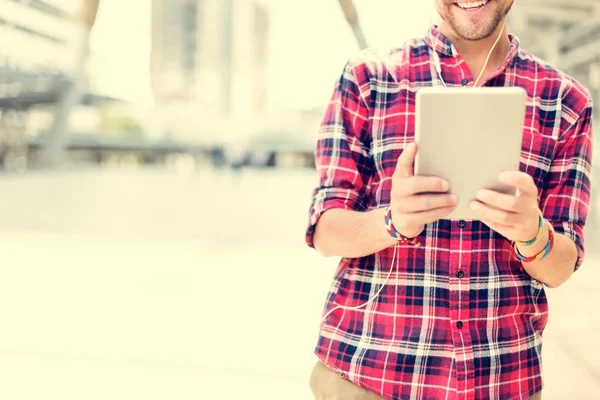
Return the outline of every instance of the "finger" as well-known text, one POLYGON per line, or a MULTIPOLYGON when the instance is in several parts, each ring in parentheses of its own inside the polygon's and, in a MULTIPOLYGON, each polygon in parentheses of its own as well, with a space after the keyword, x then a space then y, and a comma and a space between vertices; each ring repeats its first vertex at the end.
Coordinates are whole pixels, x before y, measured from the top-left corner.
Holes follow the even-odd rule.
POLYGON ((513 186, 519 189, 521 196, 528 196, 537 198, 538 190, 536 185, 531 176, 523 172, 517 171, 506 171, 501 173, 500 173, 498 178, 500 182, 510 186, 513 186))
POLYGON ((397 161, 396 168, 394 172, 393 177, 408 177, 413 176, 413 167, 414 161, 416 156, 417 148, 415 143, 409 143, 404 149, 399 157, 397 161))
POLYGON ((516 213, 524 213, 533 207, 534 203, 530 197, 518 197, 513 195, 509 195, 486 189, 482 189, 477 192, 476 199, 483 203, 493 207, 499 209, 516 213))
POLYGON ((445 207, 437 209, 420 212, 404 214, 399 215, 400 224, 404 225, 417 226, 427 224, 436 221, 445 217, 449 215, 455 210, 456 206, 452 206, 450 207, 445 207))
POLYGON ((522 215, 508 211, 497 209, 489 206, 479 201, 471 201, 470 206, 471 210, 480 217, 480 220, 487 220, 493 223, 506 226, 512 228, 519 223, 522 218, 522 215))
POLYGON ((442 208, 455 206, 458 199, 456 195, 448 194, 432 194, 428 195, 418 195, 407 197, 399 207, 400 211, 404 213, 411 213, 427 211, 442 208))
POLYGON ((449 189, 449 185, 447 181, 438 177, 418 176, 411 176, 397 181, 396 185, 394 187, 396 194, 406 197, 421 193, 446 193, 449 189))

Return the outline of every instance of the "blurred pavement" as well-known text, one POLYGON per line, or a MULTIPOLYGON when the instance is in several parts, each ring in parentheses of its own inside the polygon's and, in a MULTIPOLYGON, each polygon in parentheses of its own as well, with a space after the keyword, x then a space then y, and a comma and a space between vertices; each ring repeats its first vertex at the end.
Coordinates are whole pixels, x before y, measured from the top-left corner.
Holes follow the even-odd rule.
MULTIPOLYGON (((322 306, 337 260, 322 258, 303 244, 308 203, 315 180, 313 171, 243 171, 239 173, 202 171, 189 174, 151 170, 90 170, 1 176, 0 231, 3 258, 0 268, 0 399, 78 399, 312 399, 307 380, 315 360, 312 354, 322 306)), ((600 267, 600 257, 590 254, 581 270, 564 287, 549 291, 551 315, 544 341, 546 385, 544 399, 600 399, 600 267)))

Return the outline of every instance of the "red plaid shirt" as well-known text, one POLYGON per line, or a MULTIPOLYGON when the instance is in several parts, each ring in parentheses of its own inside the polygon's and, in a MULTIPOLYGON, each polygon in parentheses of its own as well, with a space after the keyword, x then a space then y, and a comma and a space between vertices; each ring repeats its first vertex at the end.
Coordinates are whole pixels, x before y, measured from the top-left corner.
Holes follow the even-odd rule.
MULTIPOLYGON (((387 399, 526 399, 542 389, 541 364, 542 333, 547 321, 547 302, 543 285, 529 276, 515 257, 510 242, 478 221, 441 220, 428 225, 418 238, 423 247, 399 244, 396 265, 389 280, 376 300, 360 310, 336 309, 322 324, 315 352, 321 361, 347 379, 387 399)), ((306 240, 311 247, 316 223, 325 211, 336 208, 364 211, 387 206, 390 200, 391 179, 397 159, 405 146, 414 140, 415 110, 415 92, 421 87, 441 84, 436 73, 432 51, 437 51, 441 60, 443 78, 448 86, 473 85, 474 80, 465 62, 448 39, 432 28, 426 37, 407 42, 403 48, 380 51, 365 51, 347 63, 322 121, 316 152, 317 167, 321 182, 313 194, 306 240)), ((592 106, 590 94, 577 82, 521 49, 517 39, 511 35, 510 50, 501 68, 485 82, 485 86, 520 86, 528 93, 520 169, 533 177, 538 187, 540 208, 559 234, 565 235, 575 242, 579 251, 578 268, 583 258, 583 229, 589 207, 592 139, 592 106)), ((337 305, 356 306, 364 303, 378 291, 390 270, 394 246, 366 257, 341 260, 327 299, 324 314, 337 305)))

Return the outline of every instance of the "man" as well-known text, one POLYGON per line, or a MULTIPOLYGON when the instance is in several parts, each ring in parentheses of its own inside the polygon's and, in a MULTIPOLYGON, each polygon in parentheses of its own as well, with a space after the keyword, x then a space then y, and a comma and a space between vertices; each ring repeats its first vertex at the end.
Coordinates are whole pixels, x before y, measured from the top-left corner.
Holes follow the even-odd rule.
POLYGON ((520 48, 517 38, 505 32, 505 21, 513 2, 508 0, 456 3, 450 0, 437 0, 436 7, 443 21, 423 38, 407 42, 403 48, 384 51, 365 51, 347 63, 324 117, 316 150, 320 183, 313 194, 306 242, 324 255, 342 257, 329 294, 315 352, 319 360, 310 379, 316 399, 541 399, 541 341, 547 318, 547 302, 543 287, 559 287, 582 263, 584 252, 583 228, 588 214, 592 149, 592 104, 590 94, 578 83, 520 48), (414 144, 415 93, 420 86, 473 86, 479 76, 479 86, 520 86, 528 92, 520 171, 504 171, 498 179, 519 189, 514 197, 482 189, 470 206, 480 219, 469 221, 445 219, 457 205, 446 182, 438 178, 413 176, 413 161, 418 150, 414 144))

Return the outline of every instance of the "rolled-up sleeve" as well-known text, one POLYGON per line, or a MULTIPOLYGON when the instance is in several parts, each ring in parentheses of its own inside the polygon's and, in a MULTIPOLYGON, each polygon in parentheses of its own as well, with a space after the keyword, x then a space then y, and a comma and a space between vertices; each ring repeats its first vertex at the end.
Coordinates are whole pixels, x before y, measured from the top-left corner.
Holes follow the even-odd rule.
POLYGON ((541 196, 542 209, 544 216, 553 226, 555 231, 573 240, 578 250, 578 257, 573 270, 577 270, 582 264, 584 257, 584 227, 589 212, 591 188, 592 154, 592 104, 590 100, 586 107, 559 138, 556 152, 545 181, 541 196))
POLYGON ((334 92, 326 109, 320 125, 315 154, 316 166, 319 183, 313 192, 309 213, 309 219, 305 237, 308 245, 314 248, 313 237, 318 220, 325 211, 332 209, 341 209, 363 211, 367 209, 369 185, 373 169, 370 151, 370 127, 369 108, 365 99, 368 98, 369 83, 364 66, 349 61, 335 87, 334 92))

